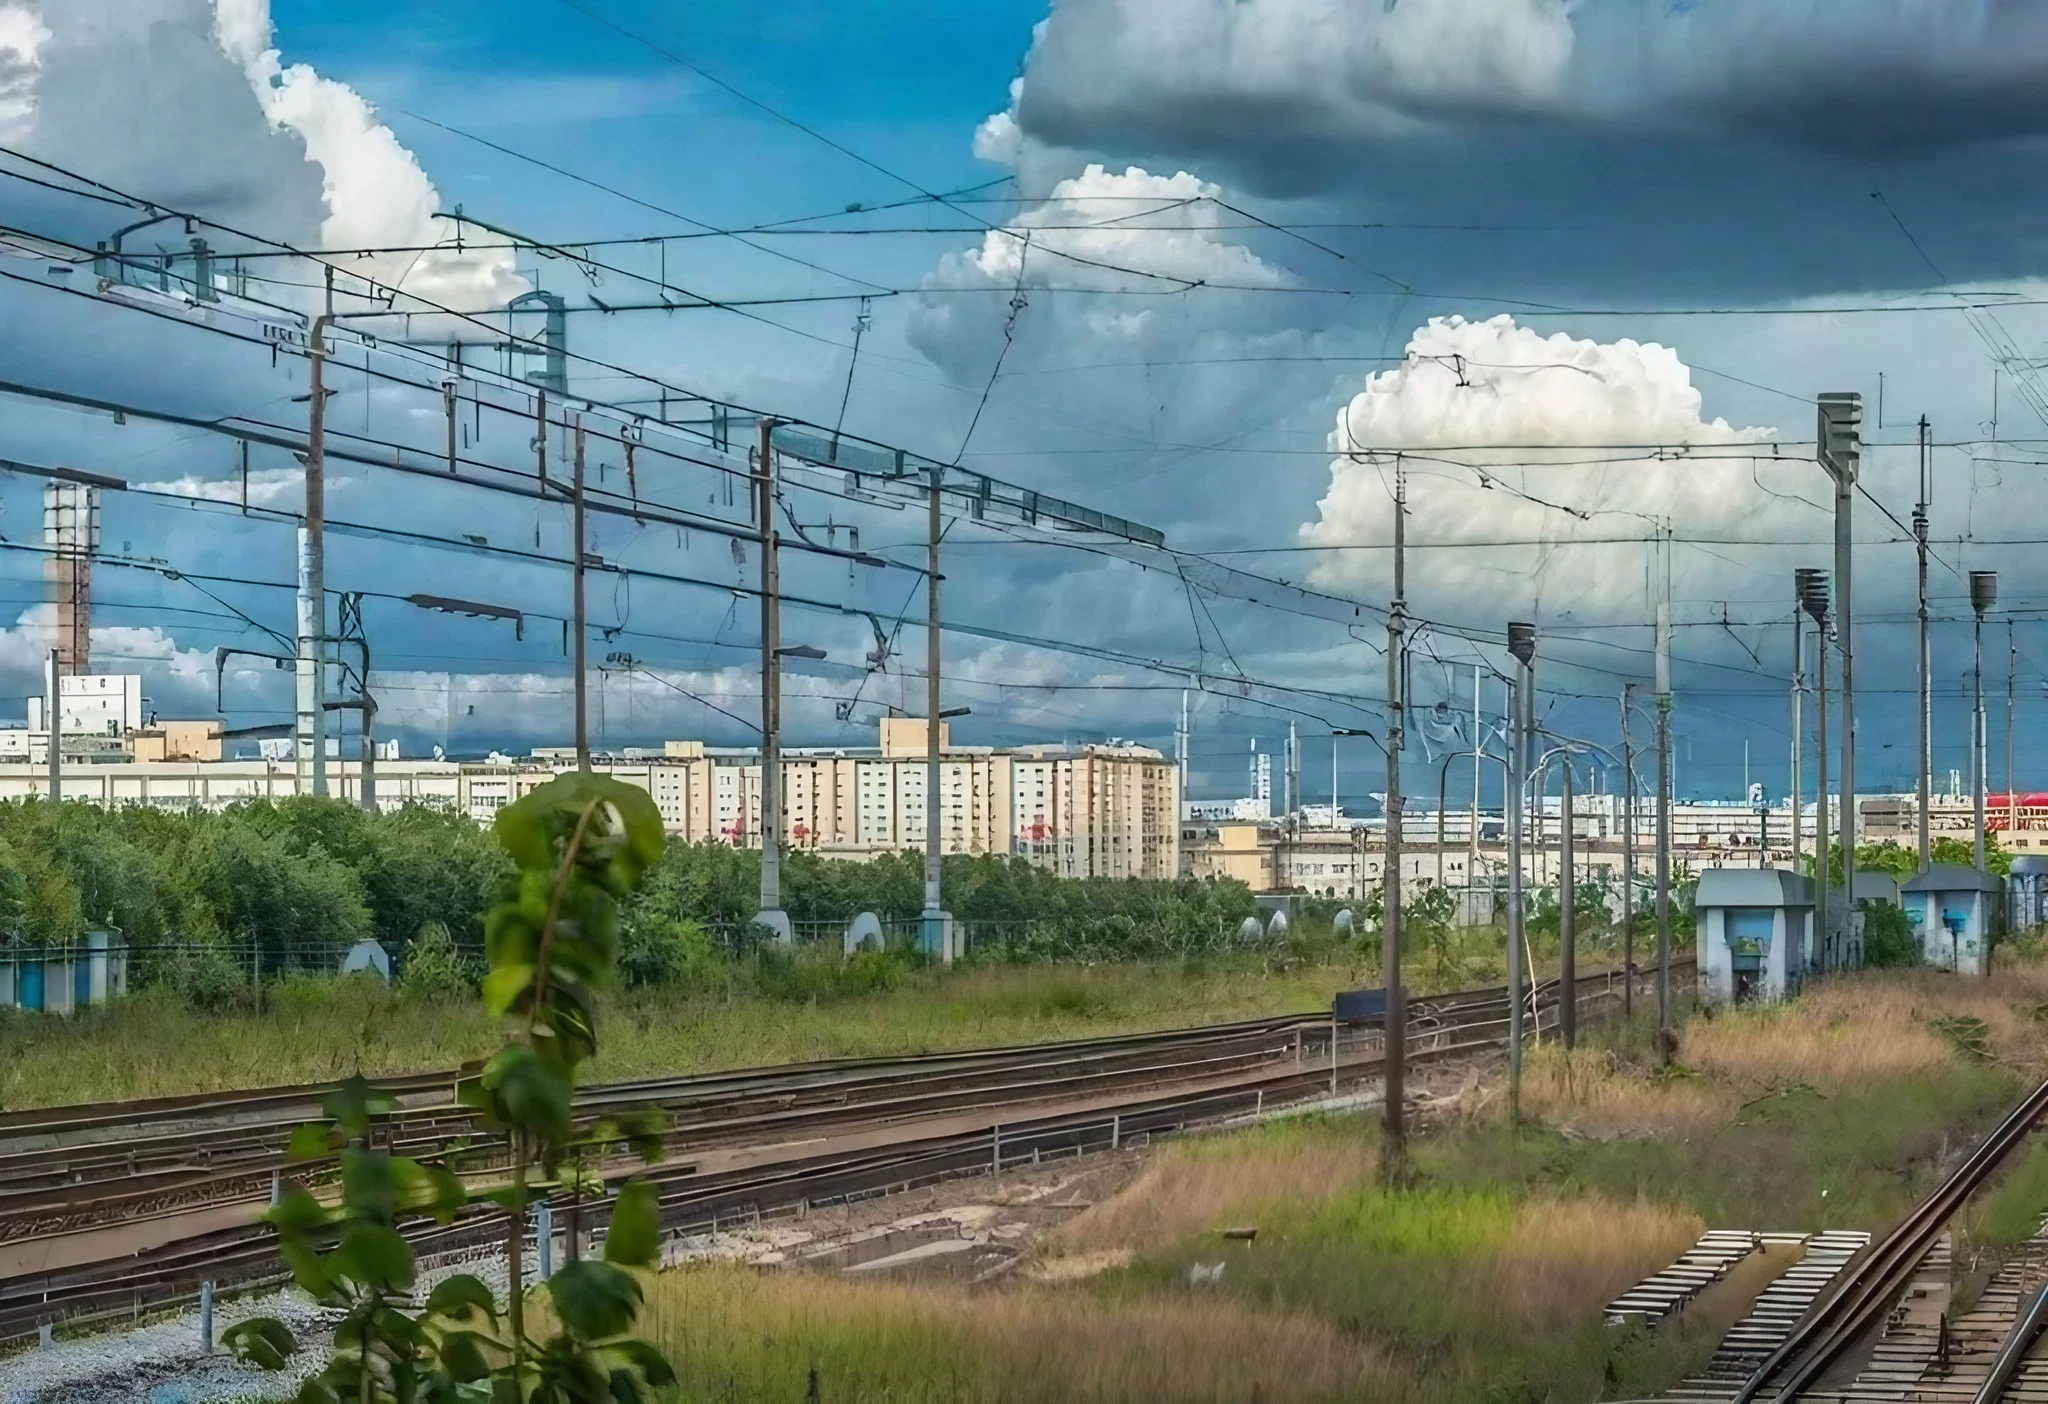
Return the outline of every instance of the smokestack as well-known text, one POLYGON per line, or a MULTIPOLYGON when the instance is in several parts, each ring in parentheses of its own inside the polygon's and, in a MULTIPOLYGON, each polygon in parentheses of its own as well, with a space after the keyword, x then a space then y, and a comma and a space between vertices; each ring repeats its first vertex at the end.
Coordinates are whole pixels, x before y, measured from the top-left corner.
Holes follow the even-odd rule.
POLYGON ((100 521, 99 488, 85 484, 53 481, 46 484, 44 496, 44 544, 49 551, 46 567, 55 619, 55 645, 59 669, 62 675, 81 675, 90 671, 91 610, 91 560, 99 545, 100 521))

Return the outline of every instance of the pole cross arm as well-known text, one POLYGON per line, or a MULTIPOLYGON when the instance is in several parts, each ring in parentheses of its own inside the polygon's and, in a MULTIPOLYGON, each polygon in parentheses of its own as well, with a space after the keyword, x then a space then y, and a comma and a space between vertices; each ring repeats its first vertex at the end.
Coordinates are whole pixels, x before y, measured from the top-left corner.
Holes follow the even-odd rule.
POLYGON ((1863 415, 1862 398, 1858 392, 1830 392, 1817 397, 1817 458, 1823 468, 1840 484, 1853 485, 1858 479, 1860 468, 1861 428, 1863 415))

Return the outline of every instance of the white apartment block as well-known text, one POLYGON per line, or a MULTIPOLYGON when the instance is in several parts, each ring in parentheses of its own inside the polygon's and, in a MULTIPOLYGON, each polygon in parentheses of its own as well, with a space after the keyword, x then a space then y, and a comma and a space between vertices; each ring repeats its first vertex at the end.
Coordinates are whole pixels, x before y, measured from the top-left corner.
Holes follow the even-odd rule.
MULTIPOLYGON (((1016 855, 1066 876, 1174 878, 1179 870, 1177 770, 1156 750, 1118 743, 1006 750, 952 745, 942 740, 939 810, 942 852, 1016 855)), ((785 845, 851 859, 924 846, 928 778, 923 721, 896 719, 877 749, 787 750, 782 758, 785 845)), ((761 766, 757 751, 711 749, 698 742, 671 742, 660 752, 593 757, 593 767, 648 790, 673 837, 757 847, 761 836, 761 766)), ((283 799, 298 792, 292 760, 148 761, 67 757, 60 784, 63 798, 102 804, 214 809, 253 799, 283 799)), ((501 808, 573 766, 573 755, 550 749, 525 758, 495 757, 488 761, 379 760, 373 773, 379 805, 418 803, 456 810, 487 824, 501 808)), ((47 794, 47 767, 0 756, 0 801, 47 794)), ((353 803, 361 797, 360 762, 345 756, 328 765, 330 794, 353 803)))

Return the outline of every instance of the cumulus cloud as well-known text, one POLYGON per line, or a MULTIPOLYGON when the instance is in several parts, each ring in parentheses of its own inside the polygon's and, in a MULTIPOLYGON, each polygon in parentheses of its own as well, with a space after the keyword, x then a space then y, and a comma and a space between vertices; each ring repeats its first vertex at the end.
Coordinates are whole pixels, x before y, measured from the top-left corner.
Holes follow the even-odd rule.
MULTIPOLYGON (((1170 318, 1126 294, 1168 292, 1195 286, 1218 291, 1283 289, 1294 281, 1290 274, 1223 235, 1222 226, 1232 218, 1217 202, 1222 190, 1185 171, 1166 177, 1133 166, 1118 174, 1096 164, 1054 186, 1049 198, 985 234, 977 248, 944 255, 925 283, 908 328, 912 343, 938 365, 971 380, 1002 339, 1014 339, 1028 312, 1037 345, 1092 346, 1097 352, 1140 345, 1169 319, 1186 334, 1182 307, 1169 308, 1170 318), (988 294, 996 290, 1020 290, 1024 306, 1012 307, 988 294), (1034 288, 1061 288, 1032 306, 1030 294, 1034 288)), ((1234 323, 1247 310, 1227 301, 1206 304, 1202 311, 1234 323)))
POLYGON ((52 35, 35 7, 20 0, 0 4, 0 143, 18 143, 31 128, 36 104, 36 81, 42 65, 42 48, 52 35))
MULTIPOLYGON (((321 243, 328 248, 421 247, 451 239, 454 231, 436 217, 442 199, 422 168, 360 94, 300 63, 285 67, 275 45, 268 0, 217 0, 213 36, 224 54, 240 66, 272 127, 291 132, 303 141, 307 158, 321 167, 326 214, 320 230, 321 243)), ((460 312, 499 306, 526 289, 509 250, 456 253, 438 250, 424 255, 379 255, 363 272, 460 312)))
MULTIPOLYGON (((1456 618, 1490 618, 1502 600, 1536 598, 1541 619, 1643 617, 1648 546, 1610 544, 1612 538, 1649 538, 1666 519, 1684 523, 1688 532, 1769 538, 1775 528, 1812 529, 1814 507, 1793 495, 1760 492, 1756 461, 1773 456, 1770 428, 1737 428, 1702 414, 1702 399, 1675 350, 1623 340, 1609 344, 1539 334, 1505 317, 1479 322, 1435 318, 1414 335, 1401 367, 1372 376, 1336 418, 1328 489, 1299 537, 1311 546, 1383 548, 1390 541, 1396 457, 1407 467, 1411 537, 1421 543, 1488 543, 1425 553, 1422 610, 1449 609, 1456 618)), ((1318 583, 1383 593, 1389 584, 1387 550, 1335 549, 1314 568, 1318 583)), ((1726 583, 1725 563, 1694 557, 1676 564, 1674 586, 1683 598, 1726 583)))
MULTIPOLYGON (((71 0, 0 0, 0 140, 174 208, 189 209, 254 234, 304 247, 417 247, 452 241, 453 231, 436 218, 440 195, 417 162, 359 93, 303 64, 286 64, 275 43, 268 0, 124 0, 117 5, 71 0)), ((382 256, 356 265, 367 275, 464 311, 496 307, 526 288, 507 251, 449 252, 382 256)), ((80 225, 39 231, 92 244, 119 222, 92 210, 64 215, 80 225)), ((172 225, 131 235, 129 249, 182 248, 183 235, 172 225)), ((208 232, 214 247, 231 249, 237 240, 218 230, 208 232)))

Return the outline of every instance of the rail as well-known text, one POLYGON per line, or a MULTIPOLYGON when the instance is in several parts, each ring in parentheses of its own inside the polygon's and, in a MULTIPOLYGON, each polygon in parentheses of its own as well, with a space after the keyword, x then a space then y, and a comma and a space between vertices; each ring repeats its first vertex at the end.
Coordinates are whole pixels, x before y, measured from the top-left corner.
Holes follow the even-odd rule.
MULTIPOLYGON (((611 1179, 646 1172, 660 1187, 663 1228, 671 1237, 831 1200, 919 1185, 1049 1155, 1076 1154, 1328 1096, 1345 1080, 1369 1078, 1378 1065, 1380 1037, 1373 1025, 1343 1025, 1319 1013, 1135 1035, 893 1059, 850 1060, 613 1084, 586 1090, 580 1114, 647 1104, 686 1114, 670 1133, 668 1158, 648 1172, 621 1163, 608 1169, 611 1179), (855 1129, 876 1128, 896 1136, 886 1147, 805 1153, 795 1148, 855 1129), (702 1152, 737 1147, 787 1157, 751 1168, 703 1174, 702 1152), (1059 1101, 1090 1103, 1082 1110, 1056 1108, 1059 1101)), ((203 1147, 231 1152, 219 1125, 75 1145, 59 1143, 0 1157, 0 1185, 30 1171, 38 1183, 0 1197, 0 1226, 27 1237, 58 1237, 95 1223, 105 1229, 217 1201, 258 1204, 282 1158, 282 1139, 322 1088, 285 1088, 255 1094, 262 1123, 238 1160, 196 1177, 176 1159, 203 1147), (81 1186, 64 1181, 93 1165, 111 1177, 81 1186), (152 1170, 145 1154, 152 1148, 168 1157, 168 1170, 152 1170), (135 1180, 126 1179, 130 1153, 138 1157, 135 1180)), ((265 1226, 250 1222, 173 1239, 154 1249, 110 1251, 92 1261, 0 1279, 0 1345, 32 1338, 43 1321, 109 1321, 180 1300, 204 1281, 249 1288, 278 1280, 274 1238, 265 1226)), ((1509 1028, 1505 986, 1411 1002, 1410 1060, 1443 1060, 1499 1047, 1509 1028)), ((396 1151, 431 1155, 459 1137, 475 1141, 473 1125, 442 1102, 396 1112, 379 1131, 396 1151)), ((423 1260, 480 1250, 503 1238, 502 1215, 480 1208, 446 1226, 416 1225, 407 1230, 423 1260)), ((114 1108, 73 1108, 35 1129, 87 1126, 102 1134, 122 1113, 114 1108)), ((1619 979, 1607 972, 1578 981, 1578 1003, 1618 1003, 1619 979)), ((1539 1028, 1555 1028, 1558 988, 1553 980, 1535 990, 1539 1028)), ((606 1210, 588 1202, 579 1209, 584 1226, 601 1227, 606 1210)), ((413 1083, 434 1095, 452 1085, 448 1074, 413 1083)), ((211 1099, 208 1112, 235 1111, 232 1099, 211 1099)))
POLYGON ((1763 1360, 1732 1398, 1729 1404, 1752 1404, 1768 1392, 1777 1400, 1792 1400, 1813 1385, 1851 1345, 1879 1324, 1951 1217, 2027 1136, 2048 1108, 2048 1083, 2041 1084, 2007 1115, 1966 1161, 1865 1257, 1778 1348, 1763 1360))

